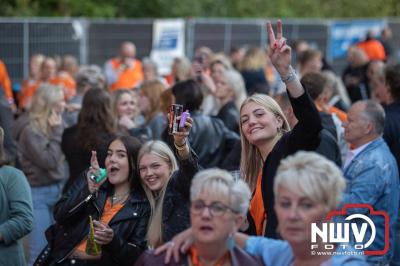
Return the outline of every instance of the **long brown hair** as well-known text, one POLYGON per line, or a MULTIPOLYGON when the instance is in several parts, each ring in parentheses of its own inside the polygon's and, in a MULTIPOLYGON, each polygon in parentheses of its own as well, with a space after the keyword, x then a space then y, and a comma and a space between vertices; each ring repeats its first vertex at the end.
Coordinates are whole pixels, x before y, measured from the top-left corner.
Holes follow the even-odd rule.
POLYGON ((84 96, 82 104, 82 108, 79 114, 77 128, 78 126, 78 141, 85 151, 96 150, 104 141, 105 136, 111 137, 115 135, 116 131, 116 124, 112 109, 112 102, 110 94, 103 89, 91 89, 84 96))
POLYGON ((165 89, 165 87, 160 81, 156 80, 152 81, 149 81, 144 83, 140 90, 140 93, 147 97, 149 101, 150 105, 150 110, 144 114, 145 120, 147 124, 157 113, 161 111, 160 108, 160 98, 162 93, 165 89))

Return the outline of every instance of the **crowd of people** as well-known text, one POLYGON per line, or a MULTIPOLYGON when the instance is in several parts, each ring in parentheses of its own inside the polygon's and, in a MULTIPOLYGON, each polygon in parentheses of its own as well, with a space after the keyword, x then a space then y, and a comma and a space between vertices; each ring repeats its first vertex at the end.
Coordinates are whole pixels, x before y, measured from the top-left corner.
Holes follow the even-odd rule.
POLYGON ((233 48, 229 56, 200 46, 191 61, 184 57, 175 59, 168 76, 158 74, 157 64, 147 58, 137 59, 135 45, 128 41, 121 44, 118 56, 105 62, 104 68, 94 65, 79 65, 75 58, 66 55, 61 59, 35 54, 29 64, 30 74, 17 94, 13 95, 4 62, 0 64, 0 265, 162 265, 167 262, 173 265, 215 265, 400 265, 399 170, 400 156, 400 65, 390 59, 390 43, 376 39, 369 33, 366 40, 350 47, 348 51, 349 64, 341 77, 334 72, 320 52, 304 41, 289 42, 283 35, 282 22, 278 20, 275 32, 271 23, 267 22, 268 48, 233 48), (363 219, 353 220, 358 227, 365 230, 364 240, 350 239, 346 245, 312 240, 311 227, 328 221, 329 213, 344 209, 350 214, 367 216, 376 227, 364 228, 363 219), (177 132, 170 133, 172 104, 179 104, 190 114, 177 132), (106 178, 96 181, 105 168, 106 178), (386 216, 375 215, 374 211, 384 212, 386 216), (357 245, 364 244, 363 250, 357 250, 357 245))

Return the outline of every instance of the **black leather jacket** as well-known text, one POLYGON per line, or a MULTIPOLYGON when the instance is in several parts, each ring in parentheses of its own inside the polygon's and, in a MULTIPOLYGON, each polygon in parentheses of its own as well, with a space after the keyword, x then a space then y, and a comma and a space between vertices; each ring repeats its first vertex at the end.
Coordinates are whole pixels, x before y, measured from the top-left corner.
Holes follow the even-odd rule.
POLYGON ((220 166, 223 162, 226 156, 230 153, 239 137, 235 132, 229 130, 220 119, 202 114, 198 112, 191 113, 193 120, 193 125, 189 137, 190 146, 198 156, 200 165, 205 168, 220 166))
MULTIPOLYGON (((164 198, 162 217, 163 226, 162 233, 163 242, 169 241, 177 234, 190 227, 190 189, 192 180, 194 176, 200 169, 197 159, 197 155, 191 150, 189 157, 185 160, 179 159, 179 170, 174 172, 171 177, 167 186, 164 198)), ((177 158, 180 158, 177 153, 177 158)))
MULTIPOLYGON (((103 184, 97 193, 91 194, 87 187, 86 176, 84 172, 72 185, 56 205, 54 213, 56 224, 52 225, 46 232, 46 237, 49 243, 38 258, 34 265, 48 265, 57 262, 61 262, 67 258, 78 244, 88 235, 89 227, 88 216, 90 215, 97 220, 101 217, 106 200, 112 188, 108 182, 103 184)), ((114 239, 108 244, 102 246, 101 260, 99 261, 99 265, 133 265, 146 247, 146 243, 145 239, 150 212, 150 206, 147 199, 142 191, 133 191, 125 205, 112 219, 108 225, 114 230, 114 239)))
POLYGON ((219 111, 216 117, 222 120, 227 128, 233 131, 238 134, 239 134, 239 120, 240 114, 235 104, 236 103, 232 101, 227 103, 219 110, 219 111))

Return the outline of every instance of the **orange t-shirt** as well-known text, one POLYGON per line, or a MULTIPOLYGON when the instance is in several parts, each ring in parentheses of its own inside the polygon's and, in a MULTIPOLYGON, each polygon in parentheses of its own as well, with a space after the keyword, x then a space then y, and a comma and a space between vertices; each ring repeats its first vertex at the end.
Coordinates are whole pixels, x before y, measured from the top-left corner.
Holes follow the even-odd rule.
MULTIPOLYGON (((197 248, 195 246, 191 246, 190 251, 190 259, 191 265, 196 266, 203 266, 203 265, 200 260, 199 257, 197 248)), ((230 254, 231 253, 227 252, 213 265, 218 266, 222 266, 226 264, 226 262, 230 261, 230 254)))
MULTIPOLYGON (((113 206, 112 207, 110 198, 108 198, 105 205, 102 216, 101 215, 100 222, 104 224, 108 224, 111 220, 120 210, 124 205, 125 204, 120 203, 113 206)), ((87 238, 87 236, 76 248, 77 250, 82 252, 86 252, 87 238)))
MULTIPOLYGON (((140 61, 135 59, 133 64, 132 67, 124 69, 124 70, 120 72, 117 81, 110 86, 110 90, 113 91, 120 89, 131 89, 138 85, 139 83, 143 81, 144 77, 142 67, 142 65, 140 61)), ((112 59, 111 62, 112 67, 116 72, 121 66, 121 61, 118 59, 112 59)))
POLYGON ((41 82, 42 81, 38 80, 28 79, 29 80, 24 80, 22 84, 21 90, 18 95, 18 104, 20 109, 26 109, 30 104, 31 99, 37 90, 41 82))
POLYGON ((384 48, 382 44, 377 40, 367 40, 369 41, 365 41, 357 43, 356 46, 364 51, 370 60, 385 60, 386 57, 384 48))
POLYGON ((59 73, 57 78, 60 85, 61 84, 63 86, 64 90, 64 97, 66 101, 67 101, 73 97, 76 93, 76 83, 74 79, 68 72, 63 71, 59 73))
POLYGON ((3 61, 0 60, 0 86, 2 86, 4 91, 4 93, 8 100, 14 100, 13 95, 11 83, 6 67, 3 61))
POLYGON ((21 90, 18 96, 19 108, 27 109, 29 107, 31 99, 38 89, 42 82, 46 82, 52 85, 62 86, 65 100, 69 100, 73 96, 76 94, 75 83, 74 79, 70 76, 63 75, 61 76, 53 77, 46 81, 36 80, 31 80, 31 79, 23 81, 21 90))
POLYGON ((263 236, 267 220, 266 213, 264 207, 261 188, 262 172, 261 170, 258 176, 255 191, 255 192, 250 202, 250 205, 249 210, 255 224, 256 230, 256 234, 259 236, 263 236))

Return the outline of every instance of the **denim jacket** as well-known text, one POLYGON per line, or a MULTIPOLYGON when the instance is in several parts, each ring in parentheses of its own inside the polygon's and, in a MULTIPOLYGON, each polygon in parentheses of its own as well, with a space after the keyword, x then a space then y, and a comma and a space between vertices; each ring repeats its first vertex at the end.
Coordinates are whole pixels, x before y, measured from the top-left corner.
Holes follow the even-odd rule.
MULTIPOLYGON (((389 229, 390 249, 384 256, 368 256, 367 261, 375 265, 384 265, 389 263, 393 254, 395 234, 395 226, 398 214, 399 200, 399 179, 397 165, 395 160, 383 138, 379 137, 373 141, 353 159, 349 165, 344 170, 344 175, 347 184, 341 205, 350 203, 367 204, 371 205, 375 211, 385 211, 389 216, 389 229)), ((347 211, 347 214, 364 214, 371 218, 375 225, 376 229, 376 236, 374 241, 366 250, 383 250, 385 245, 385 225, 383 216, 371 215, 368 209, 364 208, 352 208, 347 211)), ((364 240, 370 239, 371 234, 369 226, 364 240)), ((358 228, 361 229, 361 223, 366 221, 360 219, 359 221, 355 220, 359 224, 358 228)))

